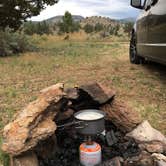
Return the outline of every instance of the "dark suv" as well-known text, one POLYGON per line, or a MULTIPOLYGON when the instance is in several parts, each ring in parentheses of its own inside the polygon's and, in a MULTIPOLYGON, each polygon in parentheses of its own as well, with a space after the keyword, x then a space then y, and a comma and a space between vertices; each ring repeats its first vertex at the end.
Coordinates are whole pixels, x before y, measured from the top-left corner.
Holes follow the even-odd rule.
POLYGON ((139 64, 141 62, 145 62, 143 61, 148 60, 155 61, 161 63, 166 64, 166 0, 142 0, 144 1, 138 0, 131 0, 131 6, 142 10, 133 28, 131 37, 130 46, 130 62, 135 64, 139 64))

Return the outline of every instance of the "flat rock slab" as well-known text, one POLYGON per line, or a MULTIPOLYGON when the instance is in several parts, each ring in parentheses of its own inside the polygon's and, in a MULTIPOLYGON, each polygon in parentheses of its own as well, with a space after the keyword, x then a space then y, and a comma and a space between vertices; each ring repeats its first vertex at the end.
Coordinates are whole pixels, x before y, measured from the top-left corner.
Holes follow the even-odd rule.
POLYGON ((81 89, 88 93, 93 99, 94 100, 98 102, 100 103, 98 104, 103 104, 107 102, 114 96, 115 96, 115 91, 104 86, 98 83, 93 83, 91 84, 83 85, 79 87, 81 89))

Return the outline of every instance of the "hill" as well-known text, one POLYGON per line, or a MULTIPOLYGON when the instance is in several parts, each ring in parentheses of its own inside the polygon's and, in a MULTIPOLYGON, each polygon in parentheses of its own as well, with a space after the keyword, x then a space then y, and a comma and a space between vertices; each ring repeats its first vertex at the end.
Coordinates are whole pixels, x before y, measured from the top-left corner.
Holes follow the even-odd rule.
MULTIPOLYGON (((62 15, 58 15, 58 16, 53 17, 46 20, 44 21, 47 21, 49 23, 55 23, 62 22, 63 15, 62 17, 62 15)), ((72 15, 72 17, 75 22, 79 22, 83 20, 85 18, 79 15, 72 15)))
MULTIPOLYGON (((97 23, 101 24, 105 26, 114 25, 118 23, 134 22, 135 22, 136 18, 132 17, 121 19, 117 20, 119 19, 112 19, 108 17, 97 16, 93 16, 84 18, 83 16, 79 15, 72 15, 73 20, 76 22, 80 22, 81 24, 81 26, 83 26, 87 24, 93 25, 93 26, 97 24, 95 23, 97 23)), ((50 24, 52 24, 57 23, 62 21, 63 15, 57 15, 59 16, 52 17, 46 20, 44 20, 50 24)))
POLYGON ((81 26, 83 26, 87 24, 89 24, 95 26, 97 22, 98 23, 101 24, 105 26, 107 26, 117 23, 117 21, 113 19, 111 19, 107 17, 95 16, 91 16, 93 17, 87 17, 81 21, 81 26))

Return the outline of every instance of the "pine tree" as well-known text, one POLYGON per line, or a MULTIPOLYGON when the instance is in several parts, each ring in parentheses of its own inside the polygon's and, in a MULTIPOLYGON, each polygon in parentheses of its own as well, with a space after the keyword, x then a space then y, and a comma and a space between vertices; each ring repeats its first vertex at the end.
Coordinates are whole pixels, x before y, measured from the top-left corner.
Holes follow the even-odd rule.
POLYGON ((62 20, 63 21, 58 24, 60 33, 68 33, 76 31, 79 31, 80 27, 80 24, 78 22, 74 22, 74 21, 70 12, 67 11, 67 13, 66 11, 62 19, 62 20))

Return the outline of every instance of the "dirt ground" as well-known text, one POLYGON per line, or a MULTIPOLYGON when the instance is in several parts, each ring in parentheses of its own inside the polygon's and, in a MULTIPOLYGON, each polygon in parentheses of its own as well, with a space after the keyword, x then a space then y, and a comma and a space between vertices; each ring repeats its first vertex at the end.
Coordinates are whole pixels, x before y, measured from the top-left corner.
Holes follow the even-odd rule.
POLYGON ((43 88, 58 82, 64 82, 67 86, 71 86, 83 84, 94 81, 102 83, 108 87, 116 89, 118 97, 130 104, 133 108, 141 114, 143 118, 148 119, 152 125, 166 134, 166 66, 153 63, 142 65, 133 65, 129 63, 128 52, 128 41, 110 39, 106 41, 65 41, 59 40, 53 37, 40 37, 40 42, 37 43, 39 48, 37 52, 30 53, 26 53, 22 55, 3 58, 0 58, 0 128, 2 129, 4 125, 8 123, 12 118, 14 113, 19 110, 31 101, 35 99, 39 91, 43 88))

